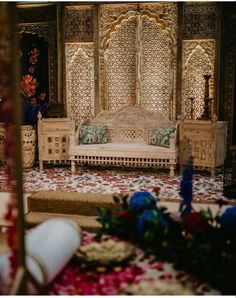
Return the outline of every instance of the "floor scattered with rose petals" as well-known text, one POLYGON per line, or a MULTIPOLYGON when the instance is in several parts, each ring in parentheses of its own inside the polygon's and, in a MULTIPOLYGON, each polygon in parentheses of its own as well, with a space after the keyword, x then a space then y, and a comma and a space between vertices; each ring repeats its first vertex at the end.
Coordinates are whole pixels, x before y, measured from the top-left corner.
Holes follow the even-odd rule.
MULTIPOLYGON (((136 191, 151 191, 154 186, 160 186, 160 199, 168 201, 178 201, 180 198, 179 193, 180 175, 178 174, 171 178, 168 176, 168 172, 159 171, 110 169, 78 168, 76 174, 72 175, 68 166, 58 167, 47 166, 42 172, 36 167, 32 169, 25 169, 23 177, 24 181, 24 192, 29 193, 36 192, 40 190, 56 190, 76 192, 118 193, 128 193, 136 191)), ((223 177, 221 173, 217 173, 216 178, 210 177, 208 172, 197 172, 194 176, 193 187, 194 201, 207 202, 219 199, 226 199, 223 195, 223 177)), ((0 191, 9 191, 7 184, 7 179, 4 166, 0 167, 0 191)))

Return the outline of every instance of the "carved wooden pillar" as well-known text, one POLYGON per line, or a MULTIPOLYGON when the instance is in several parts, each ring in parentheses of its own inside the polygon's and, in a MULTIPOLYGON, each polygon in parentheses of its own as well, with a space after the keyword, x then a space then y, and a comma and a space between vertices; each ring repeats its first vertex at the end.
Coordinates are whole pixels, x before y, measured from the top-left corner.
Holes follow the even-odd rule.
POLYGON ((136 51, 136 91, 135 89, 136 97, 136 103, 137 105, 141 105, 141 98, 142 90, 141 92, 142 80, 142 70, 141 66, 142 60, 142 17, 139 11, 136 17, 136 41, 135 45, 136 51))

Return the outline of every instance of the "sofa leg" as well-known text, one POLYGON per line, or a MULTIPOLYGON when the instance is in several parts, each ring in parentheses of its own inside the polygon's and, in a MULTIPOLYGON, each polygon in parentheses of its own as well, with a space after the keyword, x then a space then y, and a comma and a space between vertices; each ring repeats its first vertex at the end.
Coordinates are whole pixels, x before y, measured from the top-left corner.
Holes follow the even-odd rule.
POLYGON ((214 177, 215 177, 216 171, 215 172, 215 167, 212 167, 211 170, 211 176, 214 177))
POLYGON ((71 173, 74 174, 76 170, 75 163, 75 162, 73 159, 71 162, 71 173))
POLYGON ((170 175, 169 173, 170 177, 172 177, 174 176, 174 166, 170 166, 170 175))
POLYGON ((39 162, 39 169, 40 171, 43 170, 43 161, 41 159, 39 162))

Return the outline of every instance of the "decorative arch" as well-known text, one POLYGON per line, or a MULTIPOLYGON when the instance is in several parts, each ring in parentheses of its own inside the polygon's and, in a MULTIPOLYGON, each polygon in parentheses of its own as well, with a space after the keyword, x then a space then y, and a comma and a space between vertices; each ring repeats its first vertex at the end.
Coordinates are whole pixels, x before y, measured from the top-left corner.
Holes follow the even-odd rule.
POLYGON ((75 124, 79 125, 83 120, 93 118, 95 114, 95 107, 94 84, 94 52, 92 43, 67 43, 66 46, 66 72, 67 76, 66 83, 67 105, 67 116, 75 120, 75 124))
POLYGON ((176 43, 176 42, 171 29, 169 28, 164 20, 160 18, 158 14, 150 12, 151 11, 146 10, 142 10, 140 13, 136 11, 130 11, 125 14, 120 16, 112 23, 110 27, 105 33, 101 43, 101 47, 104 52, 107 48, 110 40, 115 31, 120 27, 121 27, 122 23, 131 17, 137 17, 138 14, 149 17, 150 19, 154 19, 159 27, 163 30, 169 39, 172 49, 172 53, 174 57, 175 53, 175 49, 174 47, 176 43))
POLYGON ((136 11, 130 11, 124 15, 119 16, 111 25, 109 29, 106 31, 103 39, 101 43, 101 47, 104 52, 107 48, 110 40, 112 36, 115 32, 117 29, 121 27, 123 22, 127 21, 128 19, 132 17, 136 17, 137 13, 136 11))
POLYGON ((215 110, 214 87, 215 78, 214 77, 214 64, 215 48, 215 44, 213 40, 193 40, 191 41, 184 41, 183 45, 184 51, 183 59, 182 100, 182 114, 186 116, 186 118, 191 119, 196 119, 200 117, 204 109, 204 103, 205 81, 203 75, 207 74, 211 74, 210 83, 209 94, 212 99, 212 110, 215 110))
POLYGON ((110 26, 103 35, 101 42, 102 55, 100 56, 101 92, 101 99, 103 109, 114 110, 126 104, 136 104, 141 105, 150 110, 163 112, 168 118, 173 118, 173 113, 171 106, 175 103, 174 94, 176 71, 176 50, 175 52, 176 41, 171 29, 167 25, 165 21, 159 17, 159 15, 148 10, 130 11, 125 14, 119 16, 110 26), (145 29, 144 25, 148 22, 153 24, 150 32, 145 32, 146 36, 144 34, 145 29), (148 44, 148 40, 151 40, 155 38, 156 45, 148 44), (152 45, 152 52, 147 48, 152 45), (160 47, 156 47, 159 43, 160 47))

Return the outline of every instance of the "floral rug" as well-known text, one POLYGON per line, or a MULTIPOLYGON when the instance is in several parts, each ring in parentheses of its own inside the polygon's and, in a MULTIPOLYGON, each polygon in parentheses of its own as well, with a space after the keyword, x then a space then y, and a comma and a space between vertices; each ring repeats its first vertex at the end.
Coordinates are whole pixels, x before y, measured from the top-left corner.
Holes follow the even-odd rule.
MULTIPOLYGON (((131 193, 137 191, 152 191, 153 187, 160 186, 160 200, 169 201, 180 201, 179 191, 179 187, 181 176, 178 174, 170 178, 167 171, 150 171, 114 169, 107 169, 83 168, 77 169, 77 173, 72 175, 68 166, 59 167, 57 166, 51 167, 47 166, 42 172, 37 167, 30 169, 25 169, 23 177, 24 181, 24 192, 31 193, 43 190, 56 190, 74 192, 118 193, 131 193)), ((196 203, 198 201, 202 203, 207 202, 213 202, 219 199, 226 199, 223 195, 223 177, 221 173, 217 173, 216 178, 210 177, 209 172, 198 172, 194 174, 193 187, 193 199, 196 203)), ((7 183, 7 178, 5 172, 5 166, 0 167, 0 191, 9 191, 7 183)))

